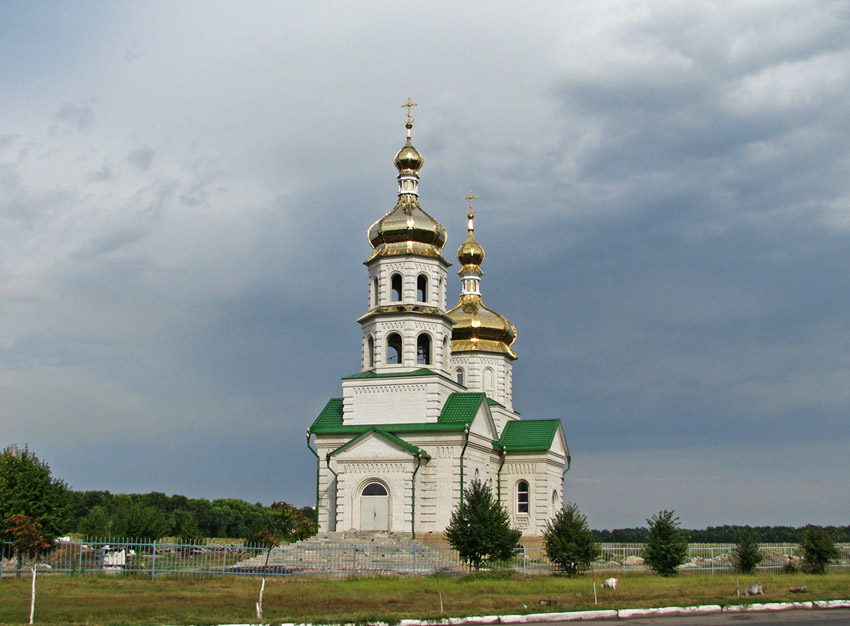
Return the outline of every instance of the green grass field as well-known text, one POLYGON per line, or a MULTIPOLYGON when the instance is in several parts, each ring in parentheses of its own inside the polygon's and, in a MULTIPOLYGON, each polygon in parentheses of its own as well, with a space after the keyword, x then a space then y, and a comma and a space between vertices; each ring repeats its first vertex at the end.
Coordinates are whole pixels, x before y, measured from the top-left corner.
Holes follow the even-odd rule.
MULTIPOLYGON (((571 579, 555 576, 492 578, 476 575, 458 579, 435 577, 386 577, 333 580, 314 578, 268 578, 265 586, 262 622, 336 622, 397 621, 404 618, 431 618, 621 608, 841 599, 850 598, 850 573, 819 576, 793 574, 741 577, 730 575, 681 575, 671 580, 648 574, 621 575, 617 591, 601 589, 602 576, 597 577, 598 604, 594 606, 593 577, 571 579), (765 595, 752 598, 737 595, 736 590, 757 581, 764 583, 765 595), (793 593, 788 590, 806 585, 807 593, 793 593)), ((260 586, 258 578, 221 577, 202 579, 179 578, 150 580, 126 576, 40 576, 37 581, 36 624, 134 625, 165 624, 207 624, 256 622, 255 606, 260 586)), ((0 579, 0 624, 25 624, 29 616, 31 579, 23 577, 0 579)))

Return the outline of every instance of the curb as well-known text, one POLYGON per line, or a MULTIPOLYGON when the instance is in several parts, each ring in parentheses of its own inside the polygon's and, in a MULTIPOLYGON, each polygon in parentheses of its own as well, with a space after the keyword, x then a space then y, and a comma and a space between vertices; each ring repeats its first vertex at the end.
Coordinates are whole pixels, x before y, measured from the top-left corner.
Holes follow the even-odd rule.
MULTIPOLYGON (((486 616, 460 618, 448 618, 441 620, 424 620, 408 619, 400 620, 397 626, 447 626, 536 623, 541 622, 572 621, 589 621, 601 619, 626 619, 646 617, 679 616, 725 613, 770 612, 790 610, 841 609, 850 609, 850 600, 834 600, 830 601, 820 601, 777 603, 762 603, 738 605, 706 605, 682 607, 668 607, 637 609, 578 611, 554 613, 545 613, 518 615, 486 616)), ((311 626, 307 624, 283 623, 278 626, 311 626)), ((255 624, 222 624, 221 626, 258 626, 255 624)), ((370 626, 391 626, 383 622, 372 622, 370 626)), ((332 626, 351 626, 341 624, 332 626)))

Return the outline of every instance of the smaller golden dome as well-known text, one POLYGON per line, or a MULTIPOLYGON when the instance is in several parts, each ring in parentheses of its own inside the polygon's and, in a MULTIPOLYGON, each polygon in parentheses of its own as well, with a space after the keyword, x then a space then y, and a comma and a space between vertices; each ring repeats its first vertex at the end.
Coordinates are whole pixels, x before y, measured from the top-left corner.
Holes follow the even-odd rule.
POLYGON ((406 143, 404 145, 394 157, 394 163, 400 174, 418 174, 425 160, 412 144, 411 139, 411 134, 412 122, 409 121, 406 125, 408 130, 406 143))
POLYGON ((468 232, 465 241, 461 244, 457 250, 457 257, 462 266, 460 273, 467 270, 481 269, 477 268, 484 261, 485 255, 484 249, 477 241, 474 235, 474 214, 471 209, 468 215, 468 232))
POLYGON ((516 328, 508 319, 484 306, 481 296, 477 294, 466 294, 461 296, 459 304, 447 313, 455 322, 452 328, 452 352, 477 351, 503 353, 514 359, 518 358, 511 347, 517 336, 516 328))

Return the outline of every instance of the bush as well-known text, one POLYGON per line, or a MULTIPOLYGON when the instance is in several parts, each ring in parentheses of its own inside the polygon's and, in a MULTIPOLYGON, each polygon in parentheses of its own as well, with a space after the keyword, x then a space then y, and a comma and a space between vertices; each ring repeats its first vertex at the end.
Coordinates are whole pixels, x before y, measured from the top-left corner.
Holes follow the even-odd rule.
POLYGON ((751 530, 744 528, 738 532, 736 547, 732 551, 733 560, 738 570, 744 574, 752 574, 764 558, 759 545, 756 541, 755 535, 751 530))
POLYGON ((521 535, 520 531, 511 529, 509 517, 504 508, 494 499, 489 486, 475 479, 464 492, 464 499, 453 512, 445 534, 447 541, 458 552, 461 559, 477 571, 483 563, 489 560, 505 560, 511 557, 521 535))
POLYGON ((562 572, 569 576, 573 576, 584 572, 601 553, 593 534, 587 523, 586 516, 582 515, 575 504, 571 503, 565 508, 558 511, 553 519, 548 521, 543 536, 546 553, 549 560, 556 564, 562 572))
POLYGON ((832 537, 827 530, 819 526, 810 525, 805 528, 800 546, 803 552, 804 572, 816 574, 822 574, 826 572, 826 567, 830 561, 835 560, 840 556, 832 537))
POLYGON ((663 576, 677 576, 677 567, 685 562, 688 552, 688 542, 684 532, 679 527, 678 517, 674 517, 674 511, 663 510, 651 518, 646 520, 649 526, 649 534, 648 541, 643 553, 643 557, 647 565, 657 573, 663 576))

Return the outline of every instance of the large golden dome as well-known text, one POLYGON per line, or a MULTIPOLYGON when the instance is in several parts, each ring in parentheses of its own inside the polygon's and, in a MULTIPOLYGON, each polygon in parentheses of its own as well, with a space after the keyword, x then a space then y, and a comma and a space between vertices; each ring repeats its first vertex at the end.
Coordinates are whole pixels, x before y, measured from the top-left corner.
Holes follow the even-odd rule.
POLYGON ((474 235, 474 226, 473 213, 470 207, 468 219, 468 235, 457 251, 458 259, 462 266, 458 272, 462 281, 462 293, 458 305, 447 313, 455 321, 452 330, 452 352, 476 351, 504 353, 514 360, 518 357, 511 348, 517 335, 515 326, 508 319, 484 305, 480 292, 480 277, 484 274, 480 268, 485 256, 483 248, 477 241, 474 235))
POLYGON ((441 224, 421 208, 418 198, 418 172, 425 160, 411 143, 410 132, 413 123, 407 121, 408 135, 406 143, 393 159, 399 173, 399 194, 396 206, 368 229, 367 236, 373 251, 367 263, 378 257, 385 256, 414 254, 442 258, 442 251, 447 239, 447 231, 441 224))

